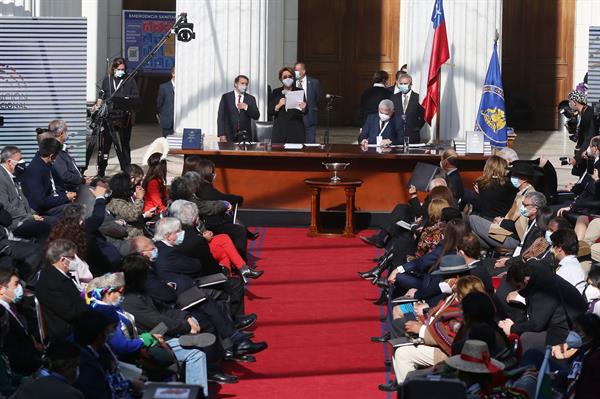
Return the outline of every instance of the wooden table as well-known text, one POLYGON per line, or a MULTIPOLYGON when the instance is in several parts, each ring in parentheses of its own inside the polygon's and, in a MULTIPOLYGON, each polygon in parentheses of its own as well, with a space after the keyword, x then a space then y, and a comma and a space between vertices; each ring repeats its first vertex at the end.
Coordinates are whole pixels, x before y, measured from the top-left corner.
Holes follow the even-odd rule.
POLYGON ((310 188, 311 194, 311 219, 308 236, 333 236, 354 237, 354 221, 355 199, 356 189, 364 183, 360 180, 351 180, 343 179, 334 183, 330 178, 311 178, 304 181, 306 185, 310 188), (345 224, 343 232, 323 232, 320 220, 320 198, 322 189, 343 189, 345 193, 345 224))
MULTIPOLYGON (((356 194, 356 209, 362 212, 390 212, 396 204, 408 201, 406 185, 417 162, 427 162, 435 165, 439 165, 441 149, 411 149, 407 154, 396 148, 380 152, 376 148, 370 147, 365 149, 358 145, 334 144, 326 146, 306 147, 300 150, 287 150, 281 145, 273 145, 271 150, 266 150, 262 144, 242 146, 232 143, 215 143, 203 150, 171 150, 170 154, 198 155, 215 162, 217 175, 215 187, 223 191, 241 195, 245 197, 244 209, 293 210, 308 211, 309 195, 303 181, 308 178, 329 178, 332 174, 324 168, 322 162, 350 162, 350 167, 338 173, 342 179, 362 180, 363 184, 356 194)), ((481 154, 468 154, 459 158, 459 169, 466 188, 471 188, 474 180, 482 174, 483 167, 487 158, 481 154)), ((325 210, 344 209, 345 204, 333 190, 324 190, 321 194, 321 208, 325 210)))

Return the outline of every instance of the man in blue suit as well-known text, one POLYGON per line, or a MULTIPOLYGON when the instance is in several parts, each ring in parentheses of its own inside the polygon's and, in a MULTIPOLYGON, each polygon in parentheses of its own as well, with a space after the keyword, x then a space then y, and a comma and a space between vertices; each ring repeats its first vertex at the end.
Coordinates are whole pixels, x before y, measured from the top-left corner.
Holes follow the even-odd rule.
POLYGON ((321 92, 320 83, 318 79, 306 75, 306 68, 304 62, 297 62, 294 67, 296 82, 296 86, 304 90, 307 103, 308 112, 303 117, 303 121, 305 128, 306 143, 316 143, 316 132, 318 121, 318 106, 321 96, 321 92))
POLYGON ((62 144, 54 138, 46 138, 40 142, 38 151, 26 169, 22 179, 22 185, 24 193, 32 209, 40 215, 57 216, 61 215, 65 206, 75 200, 77 195, 75 192, 65 191, 61 178, 51 165, 57 157, 62 148, 62 144))
POLYGON ((175 66, 171 70, 171 80, 160 85, 156 103, 157 117, 163 133, 163 138, 173 134, 174 124, 174 101, 175 79, 175 66))
POLYGON ((368 115, 362 128, 357 142, 362 145, 374 144, 378 144, 378 137, 381 137, 380 146, 395 145, 399 145, 403 143, 403 128, 404 120, 394 117, 394 105, 392 101, 388 99, 380 100, 378 108, 378 114, 372 114, 368 115))

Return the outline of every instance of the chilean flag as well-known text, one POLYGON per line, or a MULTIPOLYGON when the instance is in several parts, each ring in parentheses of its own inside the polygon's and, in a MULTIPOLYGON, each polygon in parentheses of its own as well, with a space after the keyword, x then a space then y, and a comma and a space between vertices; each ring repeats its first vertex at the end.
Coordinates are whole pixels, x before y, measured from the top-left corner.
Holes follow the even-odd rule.
POLYGON ((427 43, 425 50, 425 57, 430 54, 426 94, 422 104, 425 110, 425 120, 430 126, 433 118, 437 111, 440 100, 440 77, 441 67, 449 58, 449 52, 445 21, 442 0, 435 0, 427 43))

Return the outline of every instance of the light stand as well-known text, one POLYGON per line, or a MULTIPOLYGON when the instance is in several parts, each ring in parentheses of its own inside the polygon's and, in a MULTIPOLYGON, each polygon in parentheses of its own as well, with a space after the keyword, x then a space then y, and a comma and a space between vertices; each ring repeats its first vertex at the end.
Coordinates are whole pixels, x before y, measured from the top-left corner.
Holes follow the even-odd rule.
POLYGON ((187 42, 195 38, 195 34, 193 31, 193 24, 187 22, 187 13, 181 13, 173 25, 146 56, 136 67, 132 72, 128 74, 122 82, 108 98, 104 100, 98 109, 92 116, 90 126, 92 133, 86 149, 86 161, 84 171, 88 167, 92 155, 97 144, 98 146, 98 166, 102 157, 108 157, 108 154, 103 154, 103 143, 106 138, 106 134, 110 135, 121 169, 124 170, 128 163, 123 152, 112 122, 110 118, 110 114, 114 107, 113 99, 128 82, 135 77, 142 68, 155 56, 158 51, 171 36, 175 32, 179 41, 187 42))
POLYGON ((327 114, 326 121, 326 129, 324 133, 324 140, 323 144, 326 146, 330 144, 330 116, 331 112, 333 109, 333 105, 336 97, 335 96, 331 96, 327 98, 326 111, 326 116, 327 114))

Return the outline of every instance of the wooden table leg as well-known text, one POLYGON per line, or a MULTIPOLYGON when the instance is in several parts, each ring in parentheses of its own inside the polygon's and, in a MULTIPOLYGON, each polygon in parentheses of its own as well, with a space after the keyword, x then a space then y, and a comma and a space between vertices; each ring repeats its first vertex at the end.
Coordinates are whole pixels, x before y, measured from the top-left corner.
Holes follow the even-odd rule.
POLYGON ((320 202, 320 188, 316 187, 311 187, 311 220, 309 230, 309 235, 313 236, 319 234, 319 224, 320 202))
POLYGON ((346 213, 344 233, 344 237, 354 237, 354 218, 355 196, 355 189, 356 188, 352 187, 345 188, 346 200, 346 213))

